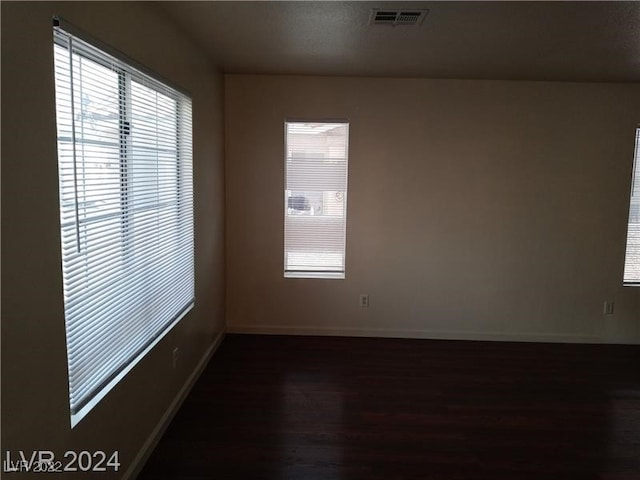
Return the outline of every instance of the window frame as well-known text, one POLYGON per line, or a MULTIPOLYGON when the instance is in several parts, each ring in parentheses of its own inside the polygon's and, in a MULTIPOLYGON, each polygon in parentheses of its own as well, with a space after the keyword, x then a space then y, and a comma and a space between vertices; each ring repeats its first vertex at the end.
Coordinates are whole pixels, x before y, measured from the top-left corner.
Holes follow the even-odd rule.
POLYGON ((631 186, 630 191, 626 241, 625 248, 624 268, 623 275, 623 286, 628 287, 640 287, 640 124, 635 129, 634 158, 633 157, 631 186), (630 269, 638 269, 639 271, 633 276, 627 271, 630 269), (634 247, 631 246, 633 236, 634 241, 634 247), (637 220, 632 222, 632 217, 637 220), (633 229, 636 233, 631 233, 633 229))
MULTIPOLYGON (((71 376, 72 369, 71 348, 84 348, 85 337, 69 334, 70 324, 67 297, 67 278, 63 278, 65 289, 65 316, 69 378, 69 400, 71 427, 77 425, 157 344, 195 306, 195 250, 192 133, 192 100, 190 95, 116 50, 97 41, 58 17, 53 17, 54 37, 53 43, 56 95, 68 87, 71 137, 63 141, 72 144, 73 155, 75 219, 60 223, 63 266, 76 261, 96 261, 88 251, 87 240, 81 241, 81 231, 88 223, 106 221, 113 224, 105 226, 116 245, 110 254, 118 263, 115 267, 123 271, 125 285, 141 275, 147 279, 154 267, 141 266, 136 256, 147 258, 156 251, 153 246, 147 246, 146 232, 144 246, 137 245, 135 237, 145 232, 135 233, 135 216, 138 211, 149 213, 171 229, 168 236, 188 233, 188 238, 174 237, 168 247, 163 243, 163 252, 168 248, 179 257, 169 257, 170 267, 165 267, 166 260, 158 261, 159 268, 171 276, 180 274, 182 291, 169 301, 169 307, 143 318, 138 307, 136 314, 144 324, 117 324, 120 329, 135 325, 135 341, 117 351, 123 360, 107 362, 111 367, 106 375, 90 374, 88 386, 82 383, 76 386, 80 400, 75 402, 71 376), (83 151, 87 142, 84 133, 75 134, 78 110, 82 116, 84 106, 74 106, 74 71, 77 59, 78 67, 84 60, 117 74, 117 97, 105 104, 117 109, 117 141, 104 147, 117 150, 119 179, 117 189, 112 186, 111 201, 119 195, 119 205, 115 211, 93 217, 79 217, 78 198, 87 203, 85 189, 80 190, 76 176, 77 164, 84 170, 87 156, 75 153, 79 145, 83 151), (149 114, 148 97, 142 89, 148 89, 154 96, 149 105, 155 105, 155 115, 147 118, 175 130, 169 141, 169 149, 159 144, 133 144, 131 130, 132 114, 149 114), (142 179, 155 178, 157 183, 150 188, 145 186, 143 192, 151 192, 154 196, 140 200, 130 199, 129 195, 136 192, 135 167, 146 169, 141 151, 156 159, 156 174, 142 173, 142 179), (76 230, 78 250, 72 255, 64 253, 64 234, 71 227, 76 230), (57 48, 63 48, 69 56, 68 64, 59 65, 57 48), (69 86, 58 86, 58 72, 67 72, 69 76, 69 86), (167 112, 159 113, 158 101, 172 106, 167 112), (136 97, 132 90, 136 88, 142 92, 136 97), (161 153, 167 154, 161 164, 161 153)), ((69 189, 69 181, 60 177, 60 215, 63 211, 63 187, 69 189)), ((88 315, 73 319, 73 325, 94 323, 94 317, 88 315)), ((61 137, 57 131, 58 163, 62 169, 61 137)), ((125 299, 140 303, 138 294, 127 292, 125 299)), ((61 112, 56 98, 56 125, 59 130, 61 112)), ((154 283, 154 291, 162 290, 168 279, 154 283)), ((100 335, 89 327, 79 327, 94 337, 100 335)), ((150 137, 140 134, 139 141, 143 142, 150 137)), ((163 134, 158 130, 151 134, 159 138, 163 134)), ((143 230, 147 228, 148 220, 142 220, 143 230)), ((111 82, 108 78, 100 77, 100 81, 111 82)), ((109 327, 103 318, 100 324, 109 327)), ((149 295, 143 286, 143 295, 149 295)), ((95 128, 98 136, 102 130, 95 128)), ((88 291, 96 286, 83 288, 88 291)), ((90 338, 87 343, 96 344, 90 338)))
MULTIPOLYGON (((284 278, 297 279, 346 279, 346 247, 348 208, 348 194, 350 135, 350 121, 345 118, 285 118, 284 123, 284 228, 284 245, 283 268, 284 278), (287 246, 287 219, 290 210, 289 193, 299 193, 299 189, 289 189, 289 148, 288 127, 292 124, 319 125, 333 125, 346 127, 344 153, 345 170, 344 181, 344 189, 340 191, 342 195, 343 209, 343 244, 341 253, 342 259, 342 268, 334 270, 312 269, 290 269, 287 246)), ((304 156, 309 153, 304 150, 297 150, 298 154, 304 156)), ((323 158, 330 158, 323 151, 323 158)), ((330 191, 323 191, 323 206, 324 204, 324 194, 330 191)))

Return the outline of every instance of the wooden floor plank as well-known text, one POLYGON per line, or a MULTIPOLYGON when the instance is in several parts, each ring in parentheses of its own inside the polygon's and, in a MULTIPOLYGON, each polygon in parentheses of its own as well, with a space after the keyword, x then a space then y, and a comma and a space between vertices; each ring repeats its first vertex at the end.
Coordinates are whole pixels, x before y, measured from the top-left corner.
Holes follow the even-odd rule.
POLYGON ((139 479, 309 480, 472 479, 549 480, 640 480, 640 346, 547 344, 327 337, 228 335, 193 389, 141 473, 139 479))

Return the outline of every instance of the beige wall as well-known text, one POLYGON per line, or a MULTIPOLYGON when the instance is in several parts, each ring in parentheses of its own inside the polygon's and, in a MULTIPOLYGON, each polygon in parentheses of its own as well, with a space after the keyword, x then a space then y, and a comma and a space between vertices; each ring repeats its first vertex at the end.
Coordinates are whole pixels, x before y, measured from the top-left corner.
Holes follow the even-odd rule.
POLYGON ((640 289, 622 287, 626 221, 636 123, 640 122, 640 86, 636 84, 581 84, 563 83, 227 75, 225 79, 227 295, 228 331, 245 332, 371 335, 444 338, 640 343, 640 289), (283 122, 286 117, 308 119, 349 118, 350 142, 346 280, 283 279, 283 122), (615 315, 603 316, 603 300, 615 300, 615 315), (358 295, 370 294, 370 309, 358 308, 358 295))
POLYGON ((122 467, 117 475, 97 473, 96 478, 121 478, 219 333, 224 330, 224 210, 222 80, 208 61, 152 4, 75 2, 66 3, 2 2, 2 404, 2 451, 48 449, 60 456, 67 450, 119 450, 122 467), (52 15, 57 14, 101 41, 110 44, 193 94, 194 118, 194 157, 196 208, 196 307, 182 321, 81 423, 71 430, 69 420, 59 230, 52 35, 52 15), (172 370, 172 347, 181 348, 177 370, 172 370))

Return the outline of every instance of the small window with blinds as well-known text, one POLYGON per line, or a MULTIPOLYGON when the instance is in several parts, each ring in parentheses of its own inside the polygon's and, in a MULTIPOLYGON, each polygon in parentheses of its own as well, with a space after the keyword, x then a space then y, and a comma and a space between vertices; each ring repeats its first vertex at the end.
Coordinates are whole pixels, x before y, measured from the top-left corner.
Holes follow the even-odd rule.
POLYGON ((191 99, 137 66, 80 38, 75 30, 56 19, 54 23, 54 56, 62 260, 71 419, 72 427, 125 375, 194 304, 194 261, 191 99))
POLYGON ((286 121, 285 126, 285 182, 284 277, 301 278, 345 278, 345 253, 347 206, 348 150, 349 123, 345 122, 308 122, 286 121))
POLYGON ((624 275, 624 284, 631 286, 640 286, 640 127, 636 129, 635 144, 635 150, 631 192, 628 225, 625 262, 624 275))

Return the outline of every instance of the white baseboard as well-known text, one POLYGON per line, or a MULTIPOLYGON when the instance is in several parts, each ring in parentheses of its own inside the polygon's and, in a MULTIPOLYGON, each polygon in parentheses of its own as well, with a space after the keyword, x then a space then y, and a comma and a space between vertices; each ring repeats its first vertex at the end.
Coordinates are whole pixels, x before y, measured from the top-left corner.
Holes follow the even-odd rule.
POLYGON ((603 343, 601 336, 591 335, 520 333, 486 332, 452 331, 420 330, 371 328, 365 329, 344 327, 308 327, 276 325, 243 325, 227 325, 227 333, 246 334, 283 335, 339 336, 428 339, 457 340, 496 341, 534 342, 555 343, 603 343))
POLYGON ((165 412, 147 439, 129 467, 125 472, 123 476, 123 480, 130 480, 135 479, 142 469, 148 458, 157 445, 169 424, 179 409, 211 358, 218 348, 224 338, 226 332, 223 330, 216 336, 214 340, 200 360, 198 364, 165 412))

